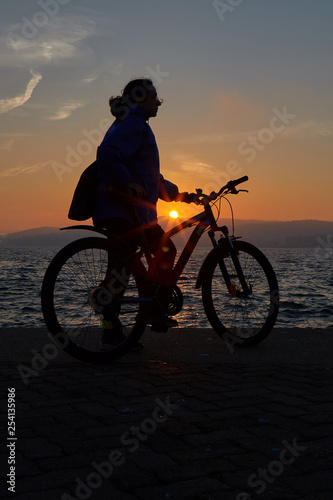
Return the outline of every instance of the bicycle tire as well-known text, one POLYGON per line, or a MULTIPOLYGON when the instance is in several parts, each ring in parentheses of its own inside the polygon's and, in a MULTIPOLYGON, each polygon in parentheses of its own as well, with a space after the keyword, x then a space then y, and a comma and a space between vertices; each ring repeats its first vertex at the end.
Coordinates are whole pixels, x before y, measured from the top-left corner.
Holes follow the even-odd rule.
MULTIPOLYGON (((123 286, 121 302, 117 305, 118 309, 117 313, 126 333, 126 340, 120 344, 105 351, 101 351, 103 305, 96 306, 99 297, 102 304, 115 300, 116 295, 100 285, 106 282, 111 283, 110 263, 115 264, 119 256, 113 249, 109 239, 95 237, 88 237, 70 243, 57 253, 49 265, 44 277, 41 292, 41 299, 42 311, 47 328, 58 345, 66 352, 75 358, 85 362, 100 363, 108 363, 117 359, 129 352, 142 335, 145 329, 148 312, 148 303, 142 297, 142 288, 138 275, 144 271, 144 266, 137 258, 134 271, 131 261, 127 266, 126 271, 127 287, 123 286), (127 323, 122 323, 124 317, 127 323)), ((112 282, 115 290, 121 282, 121 276, 116 278, 116 272, 112 279, 119 282, 112 282)))
POLYGON ((236 240, 234 244, 246 281, 253 291, 247 296, 237 296, 237 291, 242 288, 237 275, 229 250, 224 242, 212 250, 207 256, 203 264, 201 272, 202 280, 202 297, 204 309, 208 319, 215 332, 225 341, 231 350, 235 347, 250 347, 256 345, 267 337, 271 331, 277 319, 279 307, 279 291, 277 279, 274 271, 266 256, 258 249, 250 243, 236 240), (233 295, 228 288, 219 264, 222 260, 226 267, 228 275, 233 285, 233 295))

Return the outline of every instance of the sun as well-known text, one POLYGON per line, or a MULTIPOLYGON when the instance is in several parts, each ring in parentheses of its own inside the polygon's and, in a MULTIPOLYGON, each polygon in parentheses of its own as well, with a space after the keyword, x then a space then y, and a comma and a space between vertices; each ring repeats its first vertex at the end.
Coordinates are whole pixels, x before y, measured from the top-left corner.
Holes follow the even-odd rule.
POLYGON ((172 210, 169 214, 170 217, 175 219, 179 217, 179 215, 177 211, 176 210, 172 210))

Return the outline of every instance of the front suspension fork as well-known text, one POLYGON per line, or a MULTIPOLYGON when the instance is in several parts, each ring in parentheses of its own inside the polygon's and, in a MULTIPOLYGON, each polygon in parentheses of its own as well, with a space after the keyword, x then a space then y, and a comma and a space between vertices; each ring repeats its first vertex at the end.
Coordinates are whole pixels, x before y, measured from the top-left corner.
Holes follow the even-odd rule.
POLYGON ((223 259, 219 264, 220 268, 228 289, 229 293, 234 297, 246 297, 252 293, 251 284, 249 287, 246 281, 238 256, 238 252, 230 236, 228 228, 224 225, 221 229, 224 237, 223 239, 226 241, 228 250, 232 259, 234 267, 236 271, 242 290, 237 290, 235 284, 231 281, 223 259))

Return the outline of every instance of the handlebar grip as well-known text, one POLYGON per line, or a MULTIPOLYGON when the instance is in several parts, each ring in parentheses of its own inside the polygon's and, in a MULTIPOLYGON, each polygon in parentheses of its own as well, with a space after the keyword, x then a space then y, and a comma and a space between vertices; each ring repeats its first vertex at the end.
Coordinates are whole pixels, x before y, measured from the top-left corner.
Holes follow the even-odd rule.
POLYGON ((235 180, 230 181, 230 182, 233 186, 237 186, 237 185, 247 181, 248 180, 248 176, 244 176, 240 178, 235 180))

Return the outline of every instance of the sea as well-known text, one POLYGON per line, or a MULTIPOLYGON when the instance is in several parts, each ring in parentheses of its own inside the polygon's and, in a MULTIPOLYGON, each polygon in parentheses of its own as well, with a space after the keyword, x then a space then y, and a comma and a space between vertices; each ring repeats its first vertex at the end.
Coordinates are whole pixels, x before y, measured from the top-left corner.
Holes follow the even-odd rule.
MULTIPOLYGON (((273 248, 261 249, 269 259, 276 273, 280 288, 280 310, 276 326, 283 328, 318 328, 322 329, 333 328, 333 248, 323 246, 315 248, 273 248)), ((41 285, 47 266, 59 249, 55 248, 0 248, 0 327, 11 328, 17 327, 34 328, 45 327, 41 311, 40 298, 41 285)), ((191 327, 205 328, 210 326, 208 322, 202 305, 201 290, 195 290, 195 283, 199 268, 210 248, 197 248, 194 252, 184 271, 185 280, 178 283, 184 297, 184 307, 177 317, 180 328, 191 327)))

